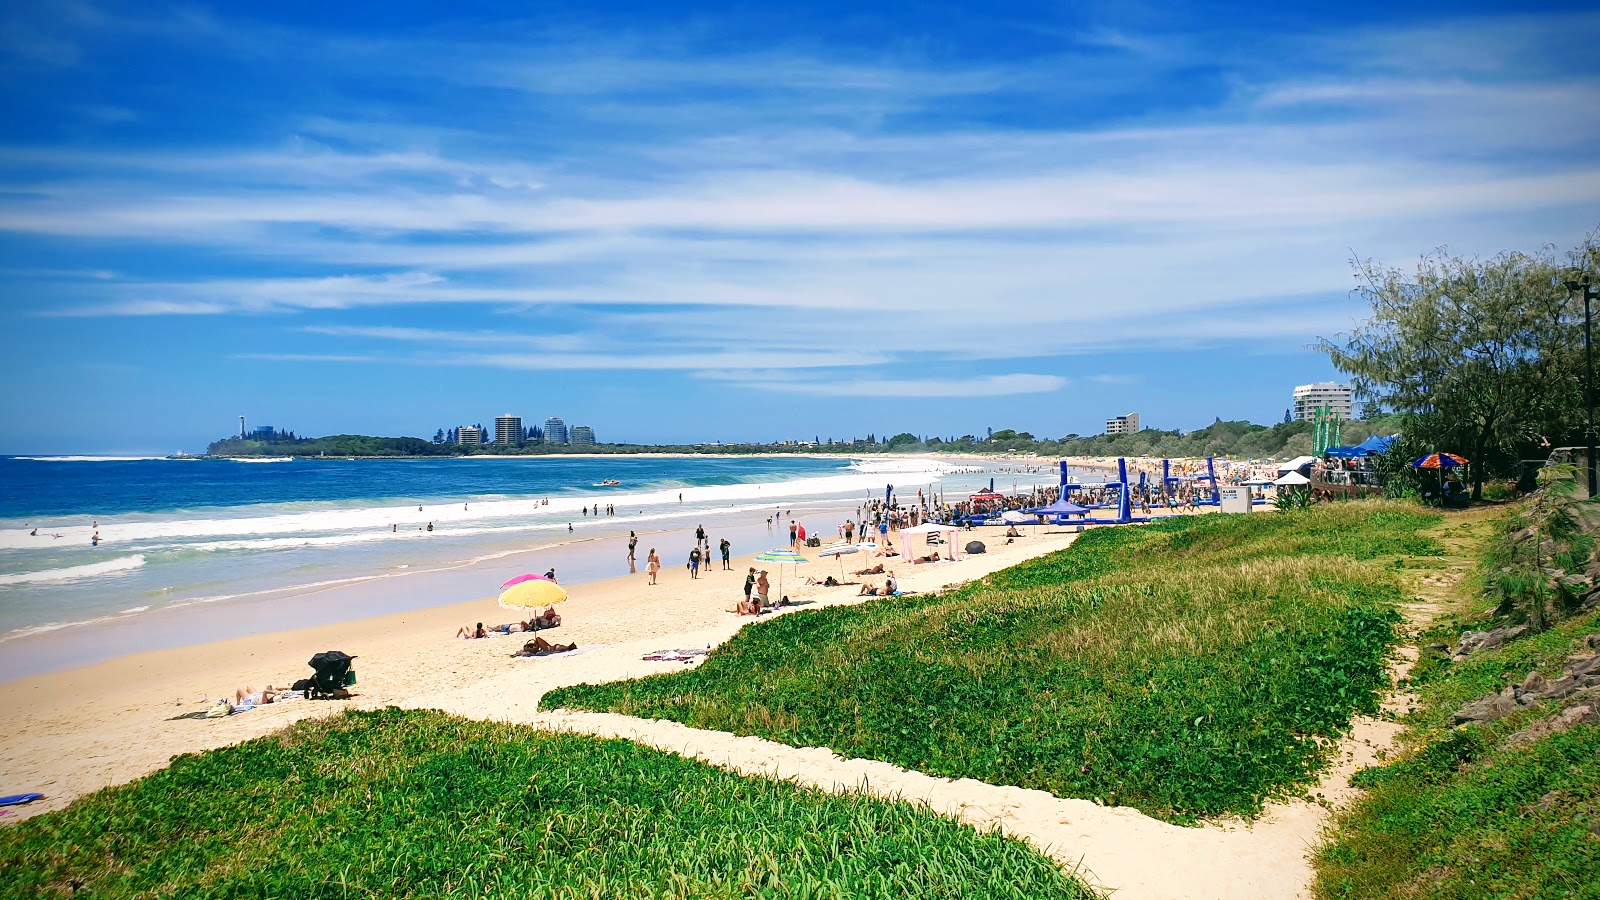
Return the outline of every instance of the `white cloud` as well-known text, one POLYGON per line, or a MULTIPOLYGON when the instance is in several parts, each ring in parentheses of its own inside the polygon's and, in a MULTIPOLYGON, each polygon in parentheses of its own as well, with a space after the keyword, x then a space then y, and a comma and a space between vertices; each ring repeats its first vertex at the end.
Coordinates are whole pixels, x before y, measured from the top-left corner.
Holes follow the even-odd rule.
POLYGON ((755 391, 845 397, 918 398, 925 399, 987 397, 1055 392, 1066 386, 1070 381, 1062 376, 1020 373, 977 376, 966 378, 933 377, 929 378, 859 378, 846 371, 834 377, 820 378, 815 376, 747 379, 736 373, 716 373, 715 377, 755 391))

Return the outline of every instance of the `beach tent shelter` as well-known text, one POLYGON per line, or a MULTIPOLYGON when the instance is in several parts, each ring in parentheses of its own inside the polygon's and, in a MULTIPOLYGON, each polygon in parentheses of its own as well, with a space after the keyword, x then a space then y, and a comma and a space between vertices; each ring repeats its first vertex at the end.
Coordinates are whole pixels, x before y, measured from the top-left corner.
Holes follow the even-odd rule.
POLYGON ((1315 462, 1316 458, 1312 456, 1299 456, 1278 465, 1278 469, 1279 473, 1294 472, 1300 470, 1309 466, 1315 462))
POLYGON ((1291 487, 1305 486, 1311 483, 1310 479, 1296 471, 1289 471, 1274 482, 1276 486, 1291 487))
POLYGON ((899 529, 900 540, 899 549, 902 561, 913 564, 918 557, 931 555, 937 549, 941 559, 955 560, 961 557, 960 547, 958 542, 959 530, 956 526, 937 523, 926 523, 915 527, 899 529), (929 540, 932 535, 938 535, 944 543, 938 546, 930 545, 929 540))

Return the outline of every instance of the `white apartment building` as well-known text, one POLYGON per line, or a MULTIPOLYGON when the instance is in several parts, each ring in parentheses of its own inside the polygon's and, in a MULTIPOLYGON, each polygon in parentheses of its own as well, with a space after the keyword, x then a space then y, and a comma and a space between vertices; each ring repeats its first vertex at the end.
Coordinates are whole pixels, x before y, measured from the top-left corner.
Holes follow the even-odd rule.
POLYGON ((576 425, 571 427, 570 436, 570 444, 575 447, 591 447, 595 445, 595 436, 592 427, 584 425, 576 425))
POLYGON ((1320 382, 1295 387, 1292 396, 1292 418, 1296 421, 1312 421, 1317 407, 1330 407, 1330 411, 1347 421, 1354 419, 1353 390, 1349 385, 1343 385, 1333 382, 1320 382))
POLYGON ((460 426, 457 431, 459 446, 481 446, 484 442, 484 430, 475 426, 460 426))
POLYGON ((1139 414, 1131 412, 1125 415, 1106 419, 1105 433, 1109 435, 1132 434, 1140 430, 1139 414))

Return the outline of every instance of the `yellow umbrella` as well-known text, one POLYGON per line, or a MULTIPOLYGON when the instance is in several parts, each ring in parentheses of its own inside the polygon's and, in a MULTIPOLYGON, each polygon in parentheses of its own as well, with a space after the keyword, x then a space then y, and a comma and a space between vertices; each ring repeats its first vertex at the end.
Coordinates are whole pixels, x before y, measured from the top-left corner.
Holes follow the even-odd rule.
POLYGON ((499 595, 498 604, 503 608, 519 610, 539 609, 566 600, 568 595, 558 584, 542 577, 536 577, 517 582, 499 595))

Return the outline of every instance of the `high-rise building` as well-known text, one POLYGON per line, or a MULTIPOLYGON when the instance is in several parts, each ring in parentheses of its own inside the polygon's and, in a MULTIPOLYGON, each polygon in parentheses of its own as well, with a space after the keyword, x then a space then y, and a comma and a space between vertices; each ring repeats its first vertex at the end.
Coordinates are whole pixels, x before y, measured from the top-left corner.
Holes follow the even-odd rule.
POLYGON ((592 447, 596 444, 594 433, 592 427, 584 425, 577 425, 572 427, 570 437, 570 442, 572 446, 577 447, 581 446, 588 447, 592 447))
POLYGON ((462 446, 481 446, 484 442, 484 430, 476 426, 460 426, 458 429, 458 444, 462 446))
POLYGON ((552 416, 546 419, 544 426, 544 442, 549 445, 565 445, 569 443, 568 431, 563 419, 557 416, 552 416))
POLYGON ((508 413, 496 418, 495 423, 495 444, 503 446, 519 445, 523 443, 521 418, 508 413))
POLYGON ((1109 435, 1132 434, 1140 430, 1139 414, 1131 412, 1125 415, 1106 419, 1105 433, 1109 435))
POLYGON ((1297 421, 1312 421, 1317 407, 1330 407, 1329 411, 1347 421, 1354 418, 1353 391, 1349 385, 1341 385, 1334 382, 1320 382, 1295 387, 1292 396, 1292 418, 1297 421))

